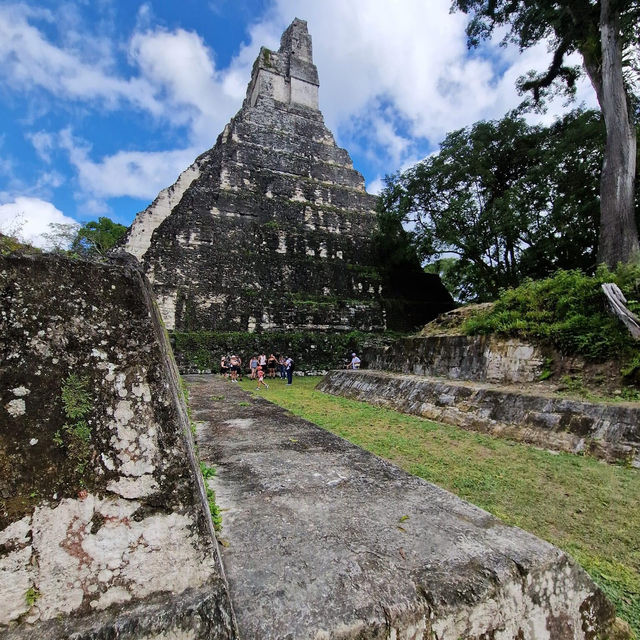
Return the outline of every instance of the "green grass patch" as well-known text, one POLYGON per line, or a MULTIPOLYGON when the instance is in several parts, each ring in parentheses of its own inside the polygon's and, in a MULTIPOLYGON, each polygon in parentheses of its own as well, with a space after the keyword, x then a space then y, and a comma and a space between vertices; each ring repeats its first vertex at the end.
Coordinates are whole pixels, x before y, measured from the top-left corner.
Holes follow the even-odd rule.
MULTIPOLYGON (((616 606, 619 616, 631 624, 636 634, 640 638, 640 481, 640 472, 635 469, 601 463, 594 458, 563 454, 554 454, 522 444, 468 431, 315 391, 319 378, 294 378, 293 386, 274 384, 261 395, 302 417, 396 464, 406 470, 446 489, 492 513, 507 523, 527 530, 570 553, 590 574, 616 606)), ((251 380, 240 383, 246 391, 253 392, 251 380)))

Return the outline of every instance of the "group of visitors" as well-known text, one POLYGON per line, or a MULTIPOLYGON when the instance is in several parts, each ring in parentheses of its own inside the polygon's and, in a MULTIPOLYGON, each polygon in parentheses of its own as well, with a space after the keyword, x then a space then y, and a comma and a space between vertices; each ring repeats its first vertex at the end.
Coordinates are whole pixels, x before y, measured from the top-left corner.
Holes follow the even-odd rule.
MULTIPOLYGON (((249 374, 250 379, 256 380, 258 389, 262 386, 270 388, 264 377, 274 379, 277 377, 287 381, 286 385, 291 385, 294 367, 294 361, 292 357, 287 357, 283 355, 275 355, 271 353, 268 358, 265 353, 261 353, 250 358, 247 370, 249 374)), ((237 382, 242 379, 243 368, 242 367, 242 359, 236 355, 226 355, 221 358, 220 367, 221 375, 226 378, 230 378, 231 382, 237 382)))

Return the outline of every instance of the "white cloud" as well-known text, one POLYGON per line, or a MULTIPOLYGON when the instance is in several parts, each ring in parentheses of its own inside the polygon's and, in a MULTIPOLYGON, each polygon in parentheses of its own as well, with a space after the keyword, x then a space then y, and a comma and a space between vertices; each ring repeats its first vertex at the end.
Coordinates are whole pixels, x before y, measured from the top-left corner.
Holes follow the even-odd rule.
POLYGON ((84 49, 64 48, 51 44, 40 30, 28 22, 32 14, 22 5, 0 6, 0 65, 2 76, 13 89, 28 92, 37 88, 45 90, 56 97, 86 102, 97 100, 105 107, 114 108, 124 101, 159 116, 162 112, 162 105, 153 98, 153 90, 143 78, 120 78, 96 61, 85 62, 84 49))
POLYGON ((161 189, 175 182, 180 172, 192 163, 198 153, 192 148, 161 152, 122 151, 95 162, 90 157, 90 145, 73 137, 71 130, 67 129, 59 133, 59 145, 68 152, 71 163, 77 170, 79 184, 83 192, 94 199, 93 204, 93 209, 101 209, 101 206, 95 199, 126 196, 145 199, 153 199, 161 189))
MULTIPOLYGON (((340 142, 352 150, 356 144, 368 146, 370 154, 391 171, 414 153, 417 139, 434 147, 449 131, 466 126, 480 119, 499 118, 523 100, 516 92, 515 79, 530 69, 543 69, 550 56, 544 43, 521 54, 515 47, 486 46, 491 58, 468 54, 465 30, 468 17, 460 13, 450 13, 450 0, 366 0, 356 3, 346 3, 342 0, 326 0, 321 3, 310 0, 275 0, 271 13, 251 30, 251 42, 238 56, 245 56, 248 50, 257 51, 257 37, 274 39, 297 16, 306 20, 313 39, 314 57, 320 76, 320 103, 328 124, 339 136, 340 142)), ((579 86, 578 98, 594 105, 594 95, 586 81, 579 86)), ((552 104, 545 121, 566 110, 559 99, 552 104)))
POLYGON ((37 198, 25 197, 17 197, 13 201, 0 205, 0 231, 17 237, 22 240, 40 248, 46 249, 51 248, 49 242, 43 236, 51 231, 49 224, 64 224, 77 225, 76 221, 65 215, 51 203, 37 198))
POLYGON ((153 89, 157 102, 163 102, 167 118, 177 125, 189 124, 191 142, 212 144, 215 138, 235 109, 239 107, 236 100, 228 92, 229 85, 225 83, 225 76, 215 69, 214 57, 199 35, 180 29, 172 31, 157 29, 134 34, 130 44, 130 59, 139 69, 142 77, 153 89))
POLYGON ((38 131, 40 132, 31 133, 26 136, 29 139, 40 158, 47 163, 51 163, 51 152, 54 147, 54 136, 50 133, 43 131, 38 131))
POLYGON ((376 195, 380 194, 384 188, 384 181, 381 176, 377 176, 376 178, 366 185, 366 191, 371 194, 376 195))
MULTIPOLYGON (((367 0, 352 3, 342 0, 273 0, 266 14, 249 27, 246 41, 226 69, 216 66, 215 41, 207 45, 200 34, 179 28, 159 28, 150 2, 141 3, 126 49, 129 65, 126 71, 115 64, 124 42, 95 35, 72 10, 63 16, 68 33, 54 41, 37 23, 44 20, 53 28, 58 17, 18 4, 0 4, 0 78, 18 93, 41 95, 44 90, 62 106, 67 101, 108 110, 136 110, 152 115, 156 124, 167 124, 186 135, 176 149, 148 152, 143 149, 120 151, 94 158, 89 144, 73 138, 69 132, 54 138, 42 131, 28 135, 39 156, 47 163, 56 144, 65 148, 78 174, 79 198, 96 211, 106 211, 105 199, 122 196, 151 199, 213 142, 244 97, 252 65, 261 45, 277 49, 282 31, 296 15, 307 20, 314 45, 314 58, 320 74, 320 103, 327 122, 343 146, 366 156, 379 175, 396 170, 436 147, 448 131, 469 125, 478 119, 498 118, 521 101, 515 90, 515 79, 532 68, 542 69, 549 57, 544 43, 521 54, 513 47, 488 46, 482 56, 467 53, 465 29, 467 16, 450 12, 450 0, 367 0)), ((579 86, 579 97, 594 105, 593 93, 587 82, 579 86)), ((566 109, 559 100, 542 119, 547 122, 566 109)), ((53 171, 41 179, 52 188, 62 181, 53 171)), ((369 188, 377 188, 379 178, 370 183, 369 188)), ((42 99, 31 103, 42 106, 42 99)))

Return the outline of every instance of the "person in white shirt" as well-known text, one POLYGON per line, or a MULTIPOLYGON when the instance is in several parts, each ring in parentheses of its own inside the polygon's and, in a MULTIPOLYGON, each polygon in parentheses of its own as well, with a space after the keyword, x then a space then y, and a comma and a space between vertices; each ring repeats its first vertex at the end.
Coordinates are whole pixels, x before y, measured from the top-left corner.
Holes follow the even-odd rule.
POLYGON ((359 369, 360 367, 361 362, 360 358, 355 354, 357 353, 352 353, 352 358, 348 366, 348 368, 353 369, 359 369))

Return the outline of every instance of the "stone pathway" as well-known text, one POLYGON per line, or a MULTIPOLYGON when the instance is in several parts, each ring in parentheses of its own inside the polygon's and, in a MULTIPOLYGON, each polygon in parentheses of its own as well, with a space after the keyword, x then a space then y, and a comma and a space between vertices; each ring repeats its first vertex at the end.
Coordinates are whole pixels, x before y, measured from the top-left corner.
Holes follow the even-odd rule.
POLYGON ((608 624, 613 610, 599 597, 594 597, 594 584, 561 551, 527 533, 505 525, 491 515, 260 398, 254 398, 218 376, 187 376, 201 459, 219 470, 212 484, 223 512, 222 555, 241 635, 243 639, 354 638, 424 638, 477 638, 483 635, 496 638, 582 638, 585 621, 589 615, 596 626, 608 624))

